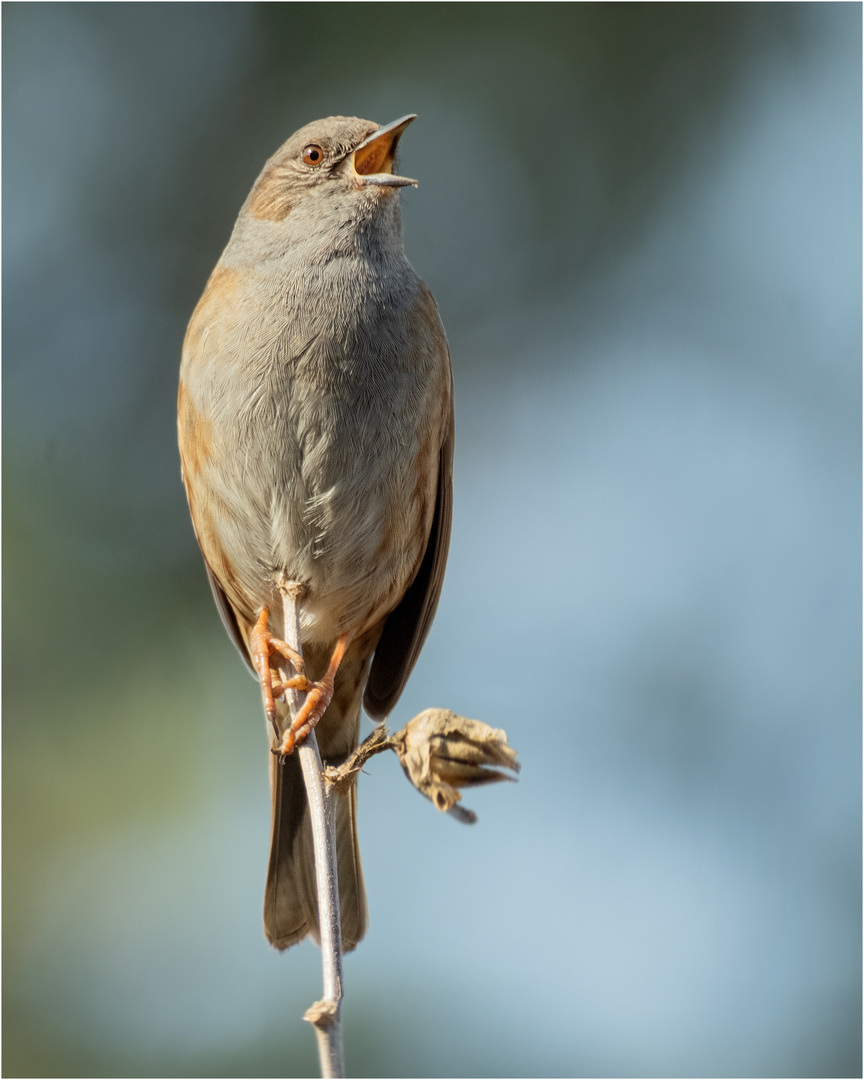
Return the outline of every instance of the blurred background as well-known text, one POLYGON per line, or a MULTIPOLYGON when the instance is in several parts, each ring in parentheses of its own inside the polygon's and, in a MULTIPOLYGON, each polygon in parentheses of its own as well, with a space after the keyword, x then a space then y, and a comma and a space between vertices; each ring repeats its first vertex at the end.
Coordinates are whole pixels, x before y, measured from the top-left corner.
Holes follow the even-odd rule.
POLYGON ((346 960, 346 1062, 354 1076, 850 1076, 861 1074, 861 10, 858 4, 25 4, 3 5, 4 357, 4 1076, 317 1076, 314 1036, 300 1015, 320 993, 319 951, 308 943, 281 956, 266 946, 260 924, 269 824, 266 738, 259 697, 218 621, 187 515, 175 442, 175 388, 184 327, 263 160, 301 124, 336 112, 386 122, 411 111, 421 116, 401 142, 401 169, 421 183, 402 195, 407 253, 436 296, 451 343, 457 394, 455 512, 449 571, 434 629, 392 724, 438 704, 506 729, 524 764, 519 783, 468 794, 480 821, 469 829, 438 813, 408 786, 394 757, 374 759, 360 783, 360 830, 372 921, 366 941, 346 960))

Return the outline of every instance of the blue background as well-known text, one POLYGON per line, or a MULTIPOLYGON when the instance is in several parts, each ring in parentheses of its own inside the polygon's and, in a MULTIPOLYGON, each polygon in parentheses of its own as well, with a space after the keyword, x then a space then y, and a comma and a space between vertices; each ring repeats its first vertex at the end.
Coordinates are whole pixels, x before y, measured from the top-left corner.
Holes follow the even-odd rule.
POLYGON ((300 1015, 321 992, 317 950, 309 943, 280 957, 265 944, 259 923, 269 829, 265 734, 258 696, 214 613, 180 486, 173 413, 183 328, 263 160, 302 123, 337 112, 387 122, 412 110, 421 116, 402 140, 401 169, 421 182, 402 196, 408 254, 437 297, 452 348, 457 396, 455 511, 450 563, 437 621, 393 724, 438 704, 506 729, 524 764, 520 781, 467 796, 481 820, 469 829, 439 814, 407 785, 394 758, 375 758, 360 783, 360 829, 371 911, 370 934, 345 965, 348 1071, 357 1076, 860 1076, 861 466, 861 8, 857 5, 10 4, 3 7, 5 1074, 20 1076, 304 1076, 317 1072, 314 1037, 300 1015))

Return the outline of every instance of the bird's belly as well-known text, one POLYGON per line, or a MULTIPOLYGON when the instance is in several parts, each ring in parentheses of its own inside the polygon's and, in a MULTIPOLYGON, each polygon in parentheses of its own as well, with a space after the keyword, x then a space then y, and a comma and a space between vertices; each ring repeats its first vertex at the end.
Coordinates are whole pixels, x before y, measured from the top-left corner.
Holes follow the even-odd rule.
MULTIPOLYGON (((274 576, 284 575, 306 587, 301 626, 306 640, 328 642, 346 630, 359 632, 370 627, 394 607, 415 574, 425 547, 419 533, 428 533, 423 506, 415 499, 400 497, 400 484, 392 482, 383 487, 371 487, 355 474, 349 474, 306 506, 307 512, 297 529, 274 528, 271 534, 274 576)), ((285 508, 289 516, 294 506, 285 508)))
POLYGON ((247 441, 242 452, 216 470, 221 489, 216 496, 227 509, 219 515, 219 545, 230 568, 230 579, 220 583, 251 619, 259 608, 280 605, 279 582, 290 581, 304 586, 301 630, 305 642, 326 644, 345 631, 359 633, 375 624, 396 606, 420 565, 431 526, 434 492, 427 490, 429 470, 419 469, 419 435, 407 423, 402 430, 365 446, 358 437, 311 441, 301 453, 296 438, 277 439, 270 432, 256 448, 247 441))

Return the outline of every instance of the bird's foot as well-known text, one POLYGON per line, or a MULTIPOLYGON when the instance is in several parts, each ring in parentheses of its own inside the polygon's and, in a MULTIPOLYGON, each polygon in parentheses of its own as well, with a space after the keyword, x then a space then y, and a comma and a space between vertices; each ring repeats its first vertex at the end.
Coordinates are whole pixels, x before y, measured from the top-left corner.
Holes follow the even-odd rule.
POLYGON ((272 636, 267 629, 269 613, 267 608, 262 608, 257 621, 251 632, 249 641, 251 657, 259 678, 265 714, 276 735, 277 740, 281 738, 274 698, 281 696, 289 689, 297 689, 303 691, 311 691, 315 685, 306 677, 303 657, 286 642, 272 636), (296 673, 296 677, 274 684, 270 657, 277 654, 292 664, 296 673))
POLYGON ((304 740, 320 720, 333 697, 336 673, 351 639, 351 634, 345 633, 338 639, 327 670, 322 679, 314 683, 307 682, 307 697, 302 707, 285 734, 280 749, 276 752, 283 756, 290 755, 296 746, 304 740))

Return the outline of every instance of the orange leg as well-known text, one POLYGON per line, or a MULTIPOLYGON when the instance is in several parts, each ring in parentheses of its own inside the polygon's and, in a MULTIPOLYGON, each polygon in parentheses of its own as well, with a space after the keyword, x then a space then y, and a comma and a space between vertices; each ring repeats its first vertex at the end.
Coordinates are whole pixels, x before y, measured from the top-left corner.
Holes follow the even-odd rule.
POLYGON ((274 698, 280 696, 288 689, 311 690, 313 686, 305 675, 305 666, 302 656, 285 642, 270 635, 267 629, 269 614, 267 607, 261 609, 258 619, 250 634, 250 647, 251 657, 259 677, 265 714, 276 735, 277 739, 281 738, 277 717, 274 698), (274 685, 272 672, 269 659, 274 652, 286 659, 294 666, 297 676, 284 682, 274 685))
POLYGON ((280 751, 282 755, 292 754, 295 745, 305 739, 322 717, 333 696, 336 674, 352 637, 350 633, 340 635, 335 647, 327 670, 321 680, 313 684, 308 684, 308 693, 302 708, 285 734, 280 751))

